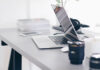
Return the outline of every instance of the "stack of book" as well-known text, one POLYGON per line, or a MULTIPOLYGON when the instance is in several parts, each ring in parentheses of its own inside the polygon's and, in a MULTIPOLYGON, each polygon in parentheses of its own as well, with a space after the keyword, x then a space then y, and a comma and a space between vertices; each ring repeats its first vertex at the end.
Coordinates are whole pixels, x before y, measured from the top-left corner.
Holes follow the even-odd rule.
POLYGON ((48 20, 46 19, 21 19, 23 20, 19 20, 17 24, 18 28, 18 30, 20 33, 27 34, 45 34, 50 33, 50 25, 48 20))

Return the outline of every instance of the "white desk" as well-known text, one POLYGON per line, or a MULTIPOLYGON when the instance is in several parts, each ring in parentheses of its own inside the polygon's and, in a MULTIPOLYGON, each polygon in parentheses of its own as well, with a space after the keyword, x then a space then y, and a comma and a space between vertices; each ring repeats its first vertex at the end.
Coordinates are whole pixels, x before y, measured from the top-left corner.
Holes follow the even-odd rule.
MULTIPOLYGON (((36 47, 30 37, 27 37, 19 36, 17 30, 15 29, 0 29, 0 39, 10 46, 12 49, 13 47, 13 51, 16 55, 17 52, 17 56, 18 56, 20 60, 19 63, 21 60, 21 55, 27 58, 27 59, 35 64, 41 68, 41 69, 46 70, 89 70, 89 68, 88 59, 85 59, 83 64, 81 65, 74 65, 70 64, 68 57, 68 54, 67 53, 63 53, 59 50, 61 49, 55 49, 41 50, 36 47)), ((19 62, 17 62, 15 63, 18 65, 21 65, 17 63, 19 62)), ((12 65, 14 64, 10 64, 10 68, 11 66, 12 65)), ((14 69, 17 70, 22 70, 20 69, 14 69)), ((13 70, 13 68, 10 69, 13 70)), ((11 61, 10 63, 12 63, 11 61)))

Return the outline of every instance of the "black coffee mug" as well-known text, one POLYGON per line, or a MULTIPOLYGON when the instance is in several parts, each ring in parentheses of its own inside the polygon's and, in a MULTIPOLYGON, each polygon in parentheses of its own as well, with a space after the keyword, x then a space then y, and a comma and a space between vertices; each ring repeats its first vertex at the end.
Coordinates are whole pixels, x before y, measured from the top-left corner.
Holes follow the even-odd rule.
POLYGON ((71 64, 82 64, 82 63, 84 59, 84 42, 82 41, 68 41, 69 51, 69 55, 68 53, 69 59, 71 64))

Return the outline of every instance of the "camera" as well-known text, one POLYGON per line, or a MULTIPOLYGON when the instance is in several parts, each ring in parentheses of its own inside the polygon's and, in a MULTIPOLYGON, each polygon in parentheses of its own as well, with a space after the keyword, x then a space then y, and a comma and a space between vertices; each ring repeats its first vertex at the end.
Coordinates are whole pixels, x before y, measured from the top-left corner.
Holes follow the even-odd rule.
POLYGON ((68 41, 69 51, 68 55, 69 57, 70 63, 73 64, 82 64, 84 59, 84 50, 85 46, 84 48, 84 42, 82 41, 68 41))

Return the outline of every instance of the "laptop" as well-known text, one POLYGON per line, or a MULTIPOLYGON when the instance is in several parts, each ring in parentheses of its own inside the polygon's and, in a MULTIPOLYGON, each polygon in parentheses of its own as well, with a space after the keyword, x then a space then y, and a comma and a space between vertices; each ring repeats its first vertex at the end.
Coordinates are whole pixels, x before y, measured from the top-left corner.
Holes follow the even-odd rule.
POLYGON ((54 12, 56 16, 64 31, 64 33, 62 36, 61 34, 57 35, 43 36, 32 36, 32 39, 36 46, 41 49, 52 48, 61 48, 67 45, 67 41, 69 40, 70 41, 78 41, 79 39, 77 34, 75 30, 73 25, 68 17, 68 16, 64 8, 62 7, 57 6, 53 5, 52 5, 54 12))

